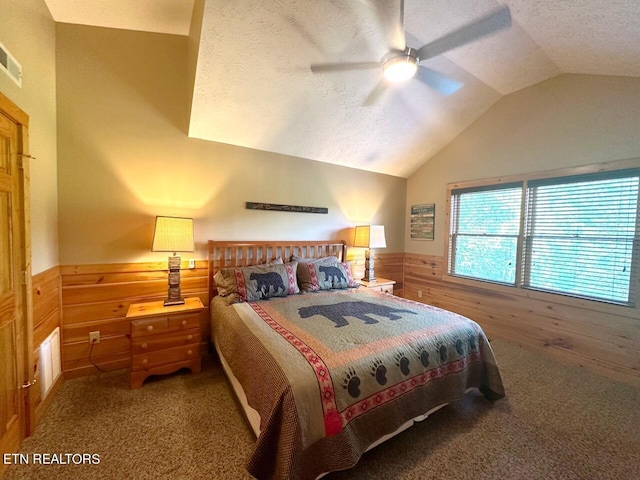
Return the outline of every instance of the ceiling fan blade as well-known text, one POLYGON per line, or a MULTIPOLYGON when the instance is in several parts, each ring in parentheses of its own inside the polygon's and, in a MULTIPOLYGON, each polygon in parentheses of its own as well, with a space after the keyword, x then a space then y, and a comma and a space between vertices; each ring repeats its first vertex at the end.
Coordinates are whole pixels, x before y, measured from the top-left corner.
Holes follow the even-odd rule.
POLYGON ((463 84, 441 73, 427 67, 419 66, 416 77, 429 87, 434 89, 446 96, 451 95, 461 88, 463 84))
POLYGON ((291 15, 287 16, 283 16, 282 19, 296 31, 300 37, 304 39, 307 43, 322 53, 326 53, 317 40, 312 36, 310 32, 306 29, 291 15))
POLYGON ((410 33, 408 32, 404 32, 405 37, 406 41, 406 46, 414 49, 417 51, 421 42, 421 41, 410 33))
POLYGON ((348 62, 346 63, 335 63, 315 64, 311 64, 310 68, 313 73, 322 73, 342 71, 349 70, 358 70, 380 68, 381 66, 380 62, 348 62))
POLYGON ((421 61, 441 54, 447 51, 461 46, 510 26, 511 24, 511 15, 508 7, 504 6, 487 15, 425 45, 418 50, 418 56, 421 61))
POLYGON ((373 0, 358 0, 362 5, 372 10, 377 10, 377 6, 375 4, 374 6, 373 0))
POLYGON ((387 85, 384 80, 380 80, 376 86, 371 92, 368 96, 363 103, 364 106, 371 106, 375 104, 380 100, 381 96, 385 93, 387 89, 387 85))
POLYGON ((404 0, 400 0, 400 8, 399 15, 396 14, 396 6, 391 4, 391 2, 383 2, 372 0, 358 0, 360 4, 367 9, 361 9, 362 14, 370 21, 376 24, 382 35, 382 38, 392 50, 404 51, 406 45, 404 38, 404 0))

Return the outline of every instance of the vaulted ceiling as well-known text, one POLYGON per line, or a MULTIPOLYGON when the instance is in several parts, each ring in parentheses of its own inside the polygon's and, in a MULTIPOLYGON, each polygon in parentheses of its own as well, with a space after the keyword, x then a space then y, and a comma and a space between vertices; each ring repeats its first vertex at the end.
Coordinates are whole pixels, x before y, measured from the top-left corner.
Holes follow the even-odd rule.
MULTIPOLYGON (((640 8, 637 0, 405 0, 405 28, 408 46, 420 47, 506 4, 513 18, 512 27, 422 62, 426 66, 459 81, 463 87, 447 96, 414 79, 390 86, 373 106, 363 104, 382 78, 382 69, 311 73, 311 63, 379 61, 396 41, 400 0, 247 0, 239 1, 205 0, 193 97, 189 136, 404 177, 408 177, 503 96, 563 73, 632 76, 640 77, 640 8)), ((55 21, 183 35, 188 35, 195 0, 46 0, 55 21)))

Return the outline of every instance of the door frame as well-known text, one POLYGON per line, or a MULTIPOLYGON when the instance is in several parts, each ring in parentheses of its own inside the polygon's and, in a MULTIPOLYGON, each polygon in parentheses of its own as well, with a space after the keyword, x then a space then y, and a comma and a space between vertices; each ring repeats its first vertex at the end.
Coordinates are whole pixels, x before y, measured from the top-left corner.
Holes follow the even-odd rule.
MULTIPOLYGON (((18 135, 17 154, 18 199, 19 204, 17 209, 20 213, 18 223, 15 227, 19 228, 21 241, 19 246, 20 268, 22 279, 17 290, 23 310, 22 332, 16 332, 16 337, 22 340, 21 348, 23 353, 23 359, 18 359, 18 363, 22 368, 17 373, 21 385, 32 385, 35 373, 35 364, 33 326, 33 302, 31 260, 30 197, 30 159, 34 157, 29 154, 29 116, 17 106, 0 91, 0 112, 11 120, 16 123, 18 135)), ((32 406, 34 396, 31 392, 32 388, 40 388, 34 387, 21 388, 22 411, 24 419, 24 424, 21 433, 21 440, 29 436, 35 426, 35 410, 32 406)))

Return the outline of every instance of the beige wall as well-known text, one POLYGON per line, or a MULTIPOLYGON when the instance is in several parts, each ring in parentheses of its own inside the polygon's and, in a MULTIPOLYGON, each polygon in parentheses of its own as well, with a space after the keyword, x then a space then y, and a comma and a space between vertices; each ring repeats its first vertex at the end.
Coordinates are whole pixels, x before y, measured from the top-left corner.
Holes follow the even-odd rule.
POLYGON ((42 272, 58 264, 58 224, 56 127, 55 54, 55 25, 44 0, 4 0, 0 15, 0 40, 22 66, 23 70, 22 88, 18 87, 8 76, 0 71, 0 91, 30 116, 30 153, 38 159, 31 161, 31 218, 32 274, 42 272))
POLYGON ((436 226, 435 241, 411 241, 409 235, 409 217, 405 228, 405 246, 407 252, 442 256, 444 251, 446 184, 452 182, 547 170, 631 158, 640 157, 640 78, 580 75, 562 75, 504 97, 445 148, 430 160, 407 181, 407 213, 412 204, 436 203, 436 226))
POLYGON ((372 221, 387 226, 387 252, 402 252, 404 248, 404 212, 406 201, 406 180, 260 151, 188 138, 186 134, 189 108, 188 55, 189 37, 184 37, 62 24, 57 24, 57 69, 59 145, 60 264, 76 264, 143 261, 166 258, 166 254, 150 252, 155 215, 194 216, 198 258, 205 258, 206 239, 351 239, 350 227, 372 221), (329 215, 254 211, 245 210, 245 201, 328 207, 329 215))

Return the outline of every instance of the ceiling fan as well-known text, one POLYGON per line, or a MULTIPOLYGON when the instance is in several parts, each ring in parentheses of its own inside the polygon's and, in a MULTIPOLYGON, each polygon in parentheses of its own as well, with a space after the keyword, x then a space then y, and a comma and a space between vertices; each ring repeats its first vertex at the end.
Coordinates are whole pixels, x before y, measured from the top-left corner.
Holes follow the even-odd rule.
MULTIPOLYGON (((413 48, 406 45, 406 35, 404 31, 404 0, 400 0, 400 11, 398 33, 401 43, 405 45, 404 50, 392 49, 379 61, 361 62, 312 64, 310 68, 313 73, 323 73, 350 70, 382 68, 384 77, 389 82, 404 82, 415 76, 425 84, 445 95, 450 95, 462 87, 461 83, 441 73, 422 65, 421 62, 511 26, 511 16, 508 6, 503 6, 486 15, 419 48, 413 48)), ((382 79, 363 103, 366 105, 373 105, 387 88, 387 83, 382 79)), ((359 0, 367 5, 370 0, 359 0)))

